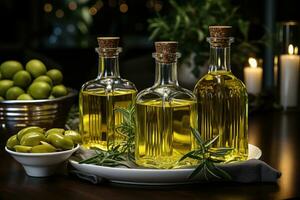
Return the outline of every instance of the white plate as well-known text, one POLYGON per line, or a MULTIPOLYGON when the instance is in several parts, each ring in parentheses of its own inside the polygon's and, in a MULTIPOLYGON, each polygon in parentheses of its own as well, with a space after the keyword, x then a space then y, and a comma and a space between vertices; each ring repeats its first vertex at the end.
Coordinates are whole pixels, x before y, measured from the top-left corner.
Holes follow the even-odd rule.
MULTIPOLYGON (((187 184, 197 182, 197 180, 192 181, 188 178, 194 169, 195 168, 177 169, 162 169, 164 170, 156 169, 127 168, 98 166, 91 164, 80 164, 74 160, 70 160, 71 165, 78 170, 87 173, 96 175, 103 178, 107 179, 111 182, 118 183, 132 184, 145 185, 166 185, 183 184, 187 184)), ((253 145, 249 144, 249 154, 248 159, 259 159, 262 154, 261 150, 257 147, 253 145)))

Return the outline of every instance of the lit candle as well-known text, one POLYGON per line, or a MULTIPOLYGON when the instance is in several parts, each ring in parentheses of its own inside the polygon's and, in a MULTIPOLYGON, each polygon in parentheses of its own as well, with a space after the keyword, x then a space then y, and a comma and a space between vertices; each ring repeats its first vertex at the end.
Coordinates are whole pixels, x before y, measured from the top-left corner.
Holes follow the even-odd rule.
POLYGON ((294 49, 293 45, 290 44, 288 48, 288 54, 282 55, 280 57, 281 70, 280 73, 280 100, 281 104, 285 109, 288 107, 293 107, 297 106, 298 89, 299 69, 299 63, 300 59, 298 55, 294 55, 299 52, 297 47, 294 49))
POLYGON ((248 62, 250 66, 245 67, 244 70, 244 79, 245 83, 248 93, 250 93, 256 95, 260 93, 261 92, 262 82, 262 78, 263 70, 262 68, 257 66, 257 62, 255 58, 251 58, 251 56, 248 60, 248 62))
POLYGON ((277 86, 278 82, 278 56, 275 56, 274 59, 274 69, 273 67, 274 73, 274 85, 277 86))

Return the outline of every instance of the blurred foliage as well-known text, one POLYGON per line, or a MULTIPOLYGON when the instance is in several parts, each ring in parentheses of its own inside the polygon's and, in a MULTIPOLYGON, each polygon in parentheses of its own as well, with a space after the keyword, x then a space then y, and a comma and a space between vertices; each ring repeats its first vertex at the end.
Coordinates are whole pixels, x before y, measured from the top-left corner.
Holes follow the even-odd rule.
POLYGON ((53 0, 45 3, 43 8, 45 12, 45 17, 46 21, 50 26, 51 32, 48 36, 44 42, 44 45, 48 47, 82 47, 84 48, 89 46, 88 36, 90 28, 93 24, 93 20, 92 16, 89 12, 89 8, 96 4, 97 0, 53 0))
MULTIPOLYGON (((171 7, 170 12, 165 16, 161 16, 158 12, 157 17, 148 20, 151 33, 150 39, 163 40, 175 40, 180 42, 179 49, 182 54, 183 59, 189 56, 192 52, 196 53, 195 62, 197 66, 204 66, 209 57, 209 46, 205 39, 209 34, 208 26, 213 25, 231 25, 234 29, 235 44, 233 45, 232 56, 232 65, 236 67, 243 67, 243 65, 250 55, 259 53, 261 45, 265 45, 266 38, 265 36, 259 40, 251 41, 249 39, 249 32, 250 22, 242 18, 238 12, 240 7, 233 6, 230 0, 191 0, 187 1, 173 0, 168 0, 171 7)), ((199 68, 197 67, 192 71, 196 77, 199 77, 199 68)))
POLYGON ((77 105, 73 105, 70 110, 68 114, 66 125, 66 128, 71 130, 75 130, 79 131, 79 107, 77 105))

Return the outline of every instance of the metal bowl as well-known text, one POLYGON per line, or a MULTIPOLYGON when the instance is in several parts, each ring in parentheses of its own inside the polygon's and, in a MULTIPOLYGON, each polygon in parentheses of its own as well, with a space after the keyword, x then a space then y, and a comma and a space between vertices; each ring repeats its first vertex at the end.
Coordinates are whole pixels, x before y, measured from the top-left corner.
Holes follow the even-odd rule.
POLYGON ((68 116, 69 111, 74 102, 75 98, 77 95, 77 91, 72 89, 68 88, 69 92, 68 95, 58 98, 53 99, 31 100, 8 100, 0 101, 0 134, 5 133, 5 135, 9 135, 14 134, 21 129, 28 126, 39 126, 48 129, 54 127, 64 127, 68 116))

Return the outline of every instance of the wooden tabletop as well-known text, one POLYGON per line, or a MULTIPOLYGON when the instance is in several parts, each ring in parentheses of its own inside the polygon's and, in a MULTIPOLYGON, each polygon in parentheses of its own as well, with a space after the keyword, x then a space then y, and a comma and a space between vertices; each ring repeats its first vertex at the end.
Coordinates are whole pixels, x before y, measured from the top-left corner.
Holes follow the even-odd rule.
POLYGON ((186 186, 166 187, 142 187, 123 185, 115 185, 111 184, 95 185, 67 175, 57 175, 47 178, 33 178, 26 175, 20 164, 19 164, 4 151, 3 133, 0 133, 1 137, 0 164, 0 199, 90 199, 108 199, 112 200, 117 199, 152 199, 150 200, 159 199, 169 200, 180 199, 219 199, 224 200, 241 199, 286 199, 294 197, 300 197, 300 164, 299 160, 300 156, 300 112, 294 112, 284 113, 280 112, 268 112, 264 113, 254 113, 249 118, 249 142, 261 148, 263 154, 261 159, 282 172, 282 176, 276 184, 230 184, 226 183, 218 184, 199 184, 186 186))

